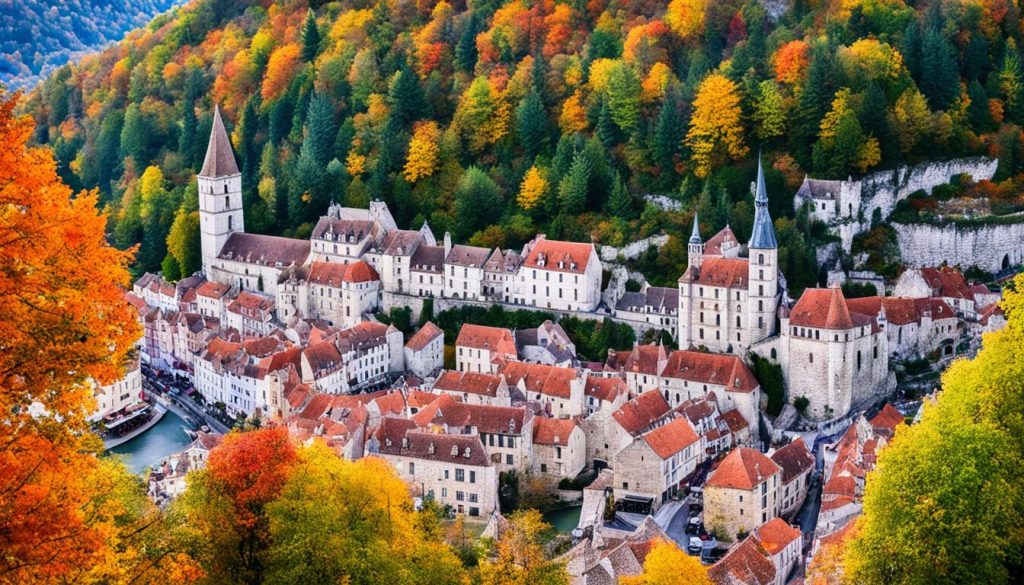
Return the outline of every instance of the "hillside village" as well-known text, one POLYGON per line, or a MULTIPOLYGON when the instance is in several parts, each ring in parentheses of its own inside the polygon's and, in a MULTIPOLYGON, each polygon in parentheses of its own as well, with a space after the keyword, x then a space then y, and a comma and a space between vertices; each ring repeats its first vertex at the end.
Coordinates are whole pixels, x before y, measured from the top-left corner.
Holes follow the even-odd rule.
MULTIPOLYGON (((800 574, 821 543, 843 538, 860 509, 865 475, 906 415, 890 403, 897 390, 896 364, 926 360, 936 368, 978 345, 981 333, 1004 325, 999 292, 969 281, 953 267, 908 268, 884 295, 848 299, 839 285, 807 289, 795 300, 788 295, 761 165, 754 186, 755 214, 750 242, 739 242, 729 227, 707 238, 695 220, 688 246, 688 266, 674 289, 648 286, 632 292, 606 287, 605 267, 594 244, 551 240, 540 233, 520 250, 489 249, 453 243, 449 233, 438 239, 425 222, 418 230, 399 229, 386 204, 373 200, 366 210, 330 205, 307 241, 246 233, 240 171, 217 111, 198 183, 203 271, 172 283, 147 272, 126 295, 144 327, 139 361, 118 383, 98 388, 99 417, 120 413, 138 401, 146 369, 187 377, 197 400, 238 419, 285 426, 300 442, 320 438, 347 459, 380 456, 393 465, 416 499, 429 498, 492 534, 502 529, 502 488, 510 479, 583 506, 571 547, 563 554, 574 583, 602 583, 639 572, 646 545, 656 539, 685 539, 671 520, 678 514, 699 524, 697 551, 710 564, 715 583, 781 584, 800 574), (411 307, 415 318, 429 317, 428 310, 495 305, 627 324, 639 331, 662 330, 680 349, 657 343, 610 349, 604 362, 580 360, 571 338, 557 322, 515 330, 466 323, 453 340, 428 319, 410 336, 375 316, 396 307, 411 307), (755 375, 754 356, 779 369, 786 391, 781 414, 767 415, 768 392, 755 375), (798 519, 808 500, 821 503, 814 520, 798 519)), ((149 474, 150 495, 160 503, 183 492, 186 472, 202 465, 218 438, 202 431, 190 448, 149 474)))

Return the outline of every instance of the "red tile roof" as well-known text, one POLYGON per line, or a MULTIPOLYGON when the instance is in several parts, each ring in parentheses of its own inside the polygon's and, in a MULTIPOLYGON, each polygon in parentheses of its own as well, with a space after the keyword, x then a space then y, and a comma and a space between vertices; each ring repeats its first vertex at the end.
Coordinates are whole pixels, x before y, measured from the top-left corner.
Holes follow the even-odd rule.
POLYGON ((763 481, 780 471, 779 465, 757 450, 744 447, 739 447, 730 452, 718 467, 707 480, 706 487, 752 490, 763 481))
POLYGON ((525 408, 519 407, 506 407, 460 403, 449 395, 443 395, 426 406, 409 419, 420 428, 446 426, 453 431, 458 431, 467 427, 475 427, 478 432, 488 433, 521 434, 524 426, 530 418, 525 408))
POLYGON ((495 352, 501 355, 517 356, 517 351, 513 335, 509 329, 471 324, 462 324, 455 346, 468 347, 478 349, 484 349, 495 352))
POLYGON ((834 286, 825 289, 815 288, 806 289, 799 300, 790 312, 790 325, 836 330, 852 329, 856 326, 867 324, 867 317, 859 313, 852 317, 840 287, 834 286))
POLYGON ((974 294, 961 273, 956 269, 951 267, 931 268, 925 268, 918 269, 922 277, 938 296, 954 298, 973 299, 974 294))
POLYGON ((979 310, 980 317, 979 318, 979 322, 983 325, 987 325, 990 319, 995 316, 1004 316, 1004 312, 999 302, 995 302, 979 310))
POLYGON ((446 392, 468 393, 477 395, 493 397, 497 396, 497 391, 503 380, 499 375, 445 370, 434 384, 434 389, 446 392))
POLYGON ((524 262, 525 267, 545 270, 583 274, 594 251, 594 244, 550 240, 538 235, 529 251, 524 262))
POLYGON ((311 264, 308 278, 311 283, 332 287, 339 287, 344 283, 358 283, 376 281, 380 281, 379 274, 368 264, 361 260, 348 264, 333 262, 322 262, 318 261, 311 264))
POLYGON ((626 372, 638 373, 652 375, 659 375, 659 364, 667 358, 667 353, 665 347, 660 344, 638 344, 629 352, 619 352, 620 356, 624 354, 627 356, 623 367, 626 372))
POLYGON ((405 347, 413 351, 420 351, 425 348, 428 344, 439 336, 443 337, 444 333, 438 326, 428 321, 412 336, 408 340, 405 347))
POLYGON ((733 434, 737 433, 743 429, 748 427, 748 423, 741 413, 736 409, 732 409, 722 414, 722 417, 733 434))
POLYGON ((694 284, 724 288, 735 288, 746 289, 748 285, 749 273, 749 260, 745 258, 732 258, 710 257, 703 260, 700 267, 695 270, 689 270, 680 277, 680 282, 690 282, 694 284))
POLYGON ((729 244, 725 247, 739 246, 739 242, 729 226, 727 226, 716 234, 705 243, 703 253, 705 257, 721 256, 723 244, 729 244))
POLYGON ((657 455, 663 459, 667 459, 689 446, 700 441, 699 437, 688 420, 684 418, 677 418, 643 435, 642 439, 646 442, 657 455))
POLYGON ((587 376, 584 392, 585 396, 592 396, 599 400, 611 402, 615 400, 618 396, 628 392, 628 387, 622 379, 617 377, 610 378, 606 378, 594 376, 587 376))
POLYGON ((567 446, 571 433, 578 428, 576 422, 571 419, 555 419, 539 416, 534 418, 533 440, 533 444, 548 445, 567 446))
POLYGON ((661 376, 707 384, 722 385, 728 392, 751 392, 760 385, 744 362, 737 356, 692 351, 678 350, 671 353, 661 376))
POLYGON ((878 315, 883 306, 886 318, 890 324, 901 325, 920 322, 925 311, 930 312, 932 319, 955 318, 955 313, 946 302, 939 298, 908 298, 871 296, 846 300, 849 311, 873 318, 878 315))
POLYGON ((734 585, 738 583, 745 585, 769 585, 774 583, 776 570, 766 550, 752 537, 747 537, 738 545, 734 547, 719 561, 709 569, 708 576, 717 585, 734 585))
POLYGON ((670 410, 669 405, 658 390, 654 389, 643 393, 626 403, 613 413, 613 417, 623 429, 632 435, 636 434, 649 427, 652 423, 670 410))
POLYGON ((282 267, 304 264, 309 254, 310 248, 310 241, 273 236, 235 232, 231 235, 225 243, 218 257, 222 259, 274 267, 278 265, 282 267))
POLYGON ((406 396, 406 402, 410 407, 421 408, 431 403, 440 397, 440 395, 420 390, 410 390, 406 396))
POLYGON ((787 483, 796 477, 809 470, 814 466, 815 461, 814 457, 807 448, 802 438, 797 438, 796 440, 782 447, 774 452, 770 457, 773 461, 781 467, 782 471, 782 475, 781 479, 783 483, 787 483))
POLYGON ((571 398, 571 382, 577 378, 578 374, 575 369, 541 364, 529 364, 521 362, 508 362, 501 371, 509 385, 517 385, 522 381, 526 391, 561 398, 571 398))
POLYGON ((228 291, 230 287, 222 283, 211 281, 207 281, 196 289, 196 294, 199 296, 218 299, 224 296, 228 291))
POLYGON ((762 546, 768 553, 772 555, 776 554, 784 549, 795 540, 801 538, 801 532, 796 528, 788 524, 780 518, 776 517, 759 527, 756 531, 756 535, 762 546))
POLYGON ((482 443, 477 435, 451 435, 416 431, 413 424, 408 420, 384 417, 374 436, 378 443, 378 452, 383 455, 401 456, 470 466, 487 467, 491 464, 484 451, 482 443))
POLYGON ((870 421, 871 426, 877 431, 881 429, 887 430, 890 433, 894 432, 897 426, 904 423, 905 417, 901 412, 890 404, 886 403, 878 414, 875 415, 870 421))

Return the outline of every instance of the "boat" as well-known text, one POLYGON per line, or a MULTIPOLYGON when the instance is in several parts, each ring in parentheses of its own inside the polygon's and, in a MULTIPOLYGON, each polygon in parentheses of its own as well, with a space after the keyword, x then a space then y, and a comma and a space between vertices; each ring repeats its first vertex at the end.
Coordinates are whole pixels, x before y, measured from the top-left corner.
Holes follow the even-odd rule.
POLYGON ((123 444, 139 436, 157 424, 167 412, 166 408, 158 404, 148 405, 133 411, 108 423, 104 435, 104 448, 108 450, 123 444))

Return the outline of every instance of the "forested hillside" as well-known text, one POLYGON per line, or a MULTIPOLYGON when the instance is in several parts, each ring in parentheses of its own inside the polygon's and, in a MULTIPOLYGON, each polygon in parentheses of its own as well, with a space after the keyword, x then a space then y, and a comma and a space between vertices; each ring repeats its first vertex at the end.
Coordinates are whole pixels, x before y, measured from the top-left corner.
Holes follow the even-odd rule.
POLYGON ((0 83, 10 88, 30 86, 55 68, 80 55, 122 38, 125 33, 146 24, 156 15, 182 2, 180 0, 0 0, 0 83))
POLYGON ((539 231, 558 238, 617 244, 663 230, 674 236, 665 248, 636 262, 657 284, 673 283, 685 266, 685 244, 694 210, 699 211, 705 237, 728 222, 741 240, 748 238, 753 212, 749 190, 759 149, 764 154, 783 267, 794 293, 816 280, 812 247, 821 241, 820 227, 793 217, 792 194, 804 175, 839 177, 921 160, 984 153, 1001 157, 999 179, 1011 179, 1021 169, 1024 104, 1020 11, 1016 0, 800 0, 770 3, 774 19, 757 0, 718 0, 458 1, 261 1, 195 0, 102 53, 55 74, 25 102, 38 125, 37 142, 51 144, 69 184, 98 189, 112 213, 111 233, 119 247, 141 242, 137 270, 164 269, 169 278, 198 269, 198 222, 193 174, 200 164, 215 103, 224 111, 243 173, 248 230, 304 237, 332 199, 360 207, 372 196, 387 200, 403 227, 428 221, 438 235, 449 229, 456 240, 489 246, 517 246, 539 231), (643 202, 647 193, 665 194, 683 203, 681 212, 665 212, 643 202))

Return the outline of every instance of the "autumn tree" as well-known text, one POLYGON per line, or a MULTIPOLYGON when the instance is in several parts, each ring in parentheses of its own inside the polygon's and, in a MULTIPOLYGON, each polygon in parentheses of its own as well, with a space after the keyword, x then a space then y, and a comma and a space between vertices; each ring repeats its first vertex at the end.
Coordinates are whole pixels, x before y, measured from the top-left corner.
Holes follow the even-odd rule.
POLYGON ((849 544, 843 559, 849 582, 906 584, 1014 583, 1022 569, 1022 545, 1019 528, 1024 522, 1024 479, 1020 472, 1024 450, 1024 427, 1018 406, 1024 398, 1024 361, 1019 353, 1024 341, 1024 277, 1018 276, 1001 301, 1008 323, 1001 331, 985 334, 983 347, 974 358, 955 361, 942 376, 942 390, 933 402, 925 401, 920 422, 898 430, 893 441, 880 451, 875 471, 868 476, 864 498, 864 513, 858 524, 860 531, 849 544), (972 546, 962 546, 958 536, 970 533, 972 546))
POLYGON ((353 585, 434 583, 454 585, 464 583, 466 577, 458 559, 437 533, 432 533, 413 508, 407 485, 398 478, 390 464, 379 458, 367 457, 354 462, 344 460, 323 443, 318 441, 299 450, 297 463, 277 496, 266 508, 271 543, 266 554, 266 583, 349 583, 353 585))
POLYGON ((524 177, 517 197, 517 201, 520 207, 528 211, 532 210, 540 205, 547 195, 549 187, 544 170, 534 165, 529 169, 524 177))
POLYGON ((436 122, 432 121, 426 121, 417 124, 409 143, 408 154, 403 173, 407 181, 414 183, 420 179, 433 175, 440 161, 440 149, 439 142, 441 138, 441 132, 436 122))
POLYGON ((182 518, 181 538, 195 543, 197 558, 213 582, 228 583, 260 583, 266 578, 265 554, 270 544, 270 526, 266 507, 279 496, 286 485, 297 460, 296 450, 284 427, 272 427, 248 432, 236 432, 226 435, 221 445, 211 451, 206 468, 189 476, 188 488, 175 505, 182 518))
POLYGON ((706 0, 671 0, 667 6, 664 18, 670 29, 674 32, 684 41, 692 41, 699 38, 704 29, 706 0))
POLYGON ((651 548, 643 562, 643 573, 637 576, 622 577, 620 581, 621 585, 673 585, 683 583, 690 585, 711 585, 711 581, 707 574, 707 570, 698 559, 687 554, 669 540, 659 540, 651 548))
POLYGON ((542 521, 539 511, 532 509, 515 512, 509 519, 509 525, 502 533, 496 545, 493 557, 480 562, 479 577, 481 585, 569 585, 569 576, 563 564, 548 560, 540 543, 542 533, 550 527, 542 521))
POLYGON ((194 210, 188 211, 183 205, 177 212, 173 223, 167 237, 167 245, 168 253, 176 262, 180 275, 185 276, 191 275, 202 268, 202 260, 200 242, 200 219, 198 211, 194 210))
POLYGON ((754 132, 758 139, 765 141, 782 136, 785 132, 785 113, 783 99, 774 83, 769 80, 765 80, 758 85, 754 106, 753 118, 754 124, 754 132))
POLYGON ((154 582, 168 578, 193 583, 198 576, 186 558, 164 545, 160 515, 145 498, 137 482, 120 463, 98 458, 102 445, 85 420, 95 407, 92 381, 109 384, 121 376, 141 333, 135 311, 122 297, 130 279, 126 268, 132 254, 114 249, 105 241, 106 217, 97 210, 96 192, 73 193, 58 177, 51 151, 26 145, 33 130, 30 119, 14 117, 15 100, 0 94, 0 209, 8 210, 0 215, 0 339, 0 409, 5 413, 0 426, 0 540, 0 581, 12 583, 65 583, 154 582))
POLYGON ((695 166, 694 172, 699 178, 707 177, 713 169, 729 160, 737 160, 748 154, 748 149, 744 142, 742 116, 737 85, 721 74, 715 73, 705 78, 701 83, 694 101, 694 111, 685 143, 692 149, 695 166))

